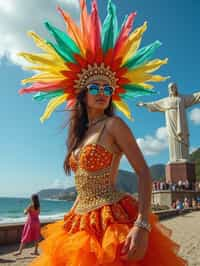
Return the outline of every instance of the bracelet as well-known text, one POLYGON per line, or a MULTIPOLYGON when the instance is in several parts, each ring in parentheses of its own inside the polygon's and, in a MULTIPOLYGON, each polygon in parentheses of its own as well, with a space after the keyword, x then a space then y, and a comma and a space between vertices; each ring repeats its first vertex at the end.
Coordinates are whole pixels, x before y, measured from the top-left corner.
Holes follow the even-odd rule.
POLYGON ((146 231, 151 232, 151 225, 147 222, 144 220, 138 221, 140 220, 136 220, 134 224, 136 226, 143 229, 148 230, 146 231))

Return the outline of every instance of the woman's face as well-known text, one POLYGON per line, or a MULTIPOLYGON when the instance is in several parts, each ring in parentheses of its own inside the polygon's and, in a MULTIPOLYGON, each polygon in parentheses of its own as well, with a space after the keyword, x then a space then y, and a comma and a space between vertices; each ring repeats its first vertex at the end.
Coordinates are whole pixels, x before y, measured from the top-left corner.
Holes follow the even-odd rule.
MULTIPOLYGON (((88 85, 87 88, 86 101, 88 108, 103 110, 105 110, 109 105, 112 95, 105 95, 104 92, 104 87, 107 86, 111 86, 108 84, 104 82, 106 81, 102 81, 98 80, 99 81, 95 81, 88 85), (99 87, 99 92, 95 95, 91 93, 89 88, 93 85, 92 84, 98 85, 96 86, 99 87)), ((94 85, 93 87, 95 87, 94 85)))

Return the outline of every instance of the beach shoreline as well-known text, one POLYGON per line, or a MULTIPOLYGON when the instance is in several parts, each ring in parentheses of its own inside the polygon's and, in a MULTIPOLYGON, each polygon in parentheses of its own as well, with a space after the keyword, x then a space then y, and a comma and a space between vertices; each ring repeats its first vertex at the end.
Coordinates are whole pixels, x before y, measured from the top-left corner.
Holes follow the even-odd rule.
MULTIPOLYGON (((180 246, 179 255, 188 261, 188 266, 200 266, 200 258, 199 254, 200 246, 200 228, 199 224, 200 218, 200 211, 194 211, 186 214, 175 217, 161 221, 162 224, 172 230, 172 239, 180 246)), ((34 259, 35 255, 30 255, 33 250, 31 245, 24 250, 23 254, 17 257, 14 254, 18 248, 19 244, 14 244, 8 245, 1 246, 0 257, 0 265, 1 263, 5 266, 23 266, 27 265, 34 259)))

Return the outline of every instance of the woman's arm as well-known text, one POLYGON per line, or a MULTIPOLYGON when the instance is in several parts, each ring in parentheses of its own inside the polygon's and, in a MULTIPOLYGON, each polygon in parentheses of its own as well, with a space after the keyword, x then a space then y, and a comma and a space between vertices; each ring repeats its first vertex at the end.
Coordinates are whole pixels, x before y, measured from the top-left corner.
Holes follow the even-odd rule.
POLYGON ((70 211, 73 212, 76 207, 78 203, 79 198, 77 197, 79 196, 77 196, 74 202, 72 207, 71 207, 70 211))
POLYGON ((32 207, 32 205, 29 205, 24 211, 25 216, 27 213, 28 215, 29 210, 30 211, 32 207))
POLYGON ((151 203, 152 181, 150 171, 145 161, 141 151, 130 129, 119 117, 114 117, 109 120, 108 124, 108 128, 109 132, 113 135, 115 141, 127 158, 139 178, 138 182, 139 188, 139 208, 138 219, 148 221, 148 218, 150 210, 151 203))

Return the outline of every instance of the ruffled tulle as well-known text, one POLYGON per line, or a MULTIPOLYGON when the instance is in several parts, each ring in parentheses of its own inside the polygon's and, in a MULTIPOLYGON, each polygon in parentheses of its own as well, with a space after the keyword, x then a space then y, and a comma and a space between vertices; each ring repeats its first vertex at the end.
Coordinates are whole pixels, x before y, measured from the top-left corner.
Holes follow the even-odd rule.
POLYGON ((40 244, 43 254, 32 262, 30 266, 118 266, 183 266, 188 265, 186 261, 176 255, 180 247, 170 239, 171 231, 160 224, 156 216, 152 214, 150 216, 150 221, 153 229, 149 235, 149 245, 145 256, 142 260, 133 262, 124 262, 119 258, 120 250, 133 223, 137 216, 138 210, 138 205, 136 200, 132 197, 128 195, 118 202, 111 205, 106 205, 98 209, 82 215, 76 214, 71 210, 64 218, 64 220, 49 225, 43 228, 42 233, 45 239, 40 244))

